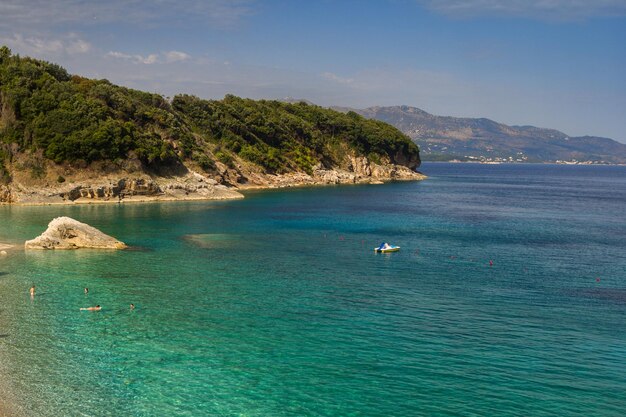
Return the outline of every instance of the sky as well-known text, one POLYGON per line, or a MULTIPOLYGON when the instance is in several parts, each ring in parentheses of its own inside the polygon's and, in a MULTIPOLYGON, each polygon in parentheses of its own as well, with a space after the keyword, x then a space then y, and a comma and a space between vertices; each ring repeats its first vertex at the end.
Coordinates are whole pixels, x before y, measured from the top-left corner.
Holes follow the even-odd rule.
POLYGON ((626 0, 254 0, 0 0, 0 45, 8 45, 14 53, 59 63, 72 73, 94 78, 105 78, 117 84, 166 95, 185 93, 211 99, 230 94, 257 99, 304 98, 320 105, 362 108, 373 106, 410 105, 434 114, 464 117, 484 117, 508 124, 554 128, 573 136, 588 135, 609 137, 626 144, 626 0))

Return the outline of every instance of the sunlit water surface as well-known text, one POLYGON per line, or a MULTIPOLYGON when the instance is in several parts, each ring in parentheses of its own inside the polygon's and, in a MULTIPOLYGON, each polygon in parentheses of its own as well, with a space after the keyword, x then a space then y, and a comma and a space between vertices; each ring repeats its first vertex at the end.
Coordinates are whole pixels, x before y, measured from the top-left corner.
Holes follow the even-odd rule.
POLYGON ((0 401, 12 402, 26 416, 296 416, 541 415, 619 416, 626 410, 626 167, 590 167, 523 165, 426 164, 421 168, 431 178, 421 182, 254 192, 241 201, 51 207, 0 207, 0 241, 20 243, 41 233, 52 218, 64 214, 99 228, 134 247, 125 251, 10 251, 0 262, 0 401), (383 240, 403 247, 399 253, 376 254, 371 250, 383 240), (81 312, 78 308, 101 304, 102 312, 81 312), (36 297, 31 301, 27 288, 37 285, 36 297))

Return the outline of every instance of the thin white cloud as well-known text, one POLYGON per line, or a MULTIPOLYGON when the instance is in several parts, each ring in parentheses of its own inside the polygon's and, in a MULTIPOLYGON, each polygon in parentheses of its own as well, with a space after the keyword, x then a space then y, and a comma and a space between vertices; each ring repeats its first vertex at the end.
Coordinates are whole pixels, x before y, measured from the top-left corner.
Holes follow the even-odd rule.
POLYGON ((135 56, 141 63, 150 65, 158 62, 158 55, 156 54, 148 54, 150 55, 144 57, 139 55, 135 56))
POLYGON ((135 24, 139 23, 150 24, 158 24, 188 21, 191 18, 198 22, 210 23, 215 26, 229 26, 237 23, 241 19, 251 13, 254 0, 112 0, 102 1, 80 0, 1 0, 0 5, 0 27, 16 28, 24 24, 37 25, 42 29, 65 25, 72 23, 83 25, 105 24, 117 22, 135 24))
POLYGON ((65 48, 68 53, 73 54, 83 54, 89 52, 91 49, 91 44, 83 40, 79 39, 76 40, 72 41, 71 41, 67 44, 66 48, 65 48))
POLYGON ((137 54, 133 55, 128 54, 117 51, 111 51, 106 54, 106 57, 125 60, 130 61, 135 63, 146 64, 156 64, 159 60, 159 54, 150 54, 145 56, 137 54))
POLYGON ((336 82, 342 84, 350 84, 355 80, 352 78, 347 78, 341 77, 331 72, 323 72, 321 75, 324 79, 336 82))
POLYGON ((129 59, 129 60, 133 58, 133 56, 131 55, 116 51, 111 51, 106 54, 107 57, 109 57, 121 59, 129 59))
POLYGON ((30 36, 25 36, 21 34, 13 34, 12 36, 6 37, 0 36, 0 44, 4 44, 20 53, 28 55, 34 55, 46 57, 57 57, 63 55, 71 55, 84 54, 90 51, 92 47, 90 43, 80 38, 75 34, 70 34, 57 38, 30 36))
POLYGON ((106 57, 124 60, 140 64, 144 64, 148 65, 160 63, 173 63, 185 61, 191 58, 191 55, 180 51, 169 51, 161 53, 153 53, 146 55, 137 54, 133 55, 117 51, 110 51, 105 55, 106 57))
POLYGON ((582 20, 595 17, 610 17, 626 15, 626 1, 622 0, 416 0, 421 4, 430 9, 448 16, 466 18, 485 16, 503 16, 548 19, 571 20, 582 20))
POLYGON ((185 61, 191 58, 192 57, 188 54, 184 52, 178 51, 169 51, 163 53, 166 62, 170 63, 174 62, 185 61))

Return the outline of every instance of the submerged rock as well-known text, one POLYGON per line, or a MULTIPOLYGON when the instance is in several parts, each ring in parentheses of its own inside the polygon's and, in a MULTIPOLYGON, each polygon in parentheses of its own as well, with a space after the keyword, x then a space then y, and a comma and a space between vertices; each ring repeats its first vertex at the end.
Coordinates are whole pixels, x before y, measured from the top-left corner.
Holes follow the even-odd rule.
POLYGON ((110 236, 105 234, 93 227, 68 217, 59 217, 54 219, 50 222, 46 231, 36 238, 25 242, 25 249, 75 249, 84 248, 107 249, 123 249, 127 247, 124 243, 110 236))

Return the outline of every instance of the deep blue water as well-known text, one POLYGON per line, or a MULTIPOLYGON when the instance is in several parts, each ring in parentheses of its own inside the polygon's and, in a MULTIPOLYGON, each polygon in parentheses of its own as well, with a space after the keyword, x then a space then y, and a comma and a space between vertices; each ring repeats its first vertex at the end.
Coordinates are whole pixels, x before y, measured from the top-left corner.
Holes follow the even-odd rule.
POLYGON ((422 167, 428 181, 251 192, 241 201, 50 207, 0 207, 0 241, 22 242, 39 234, 54 216, 68 215, 97 227, 133 246, 130 251, 11 252, 0 260, 0 374, 5 393, 28 416, 86 415, 91 416, 293 416, 544 415, 619 416, 626 410, 626 167, 527 165, 429 164, 422 167), (400 253, 375 254, 372 249, 383 241, 402 246, 400 253), (99 313, 80 312, 78 308, 98 304, 104 307, 99 313), (29 299, 28 288, 34 283, 39 288, 34 300, 29 299))

